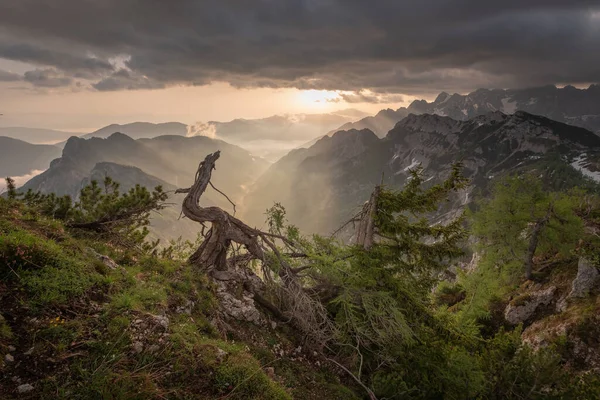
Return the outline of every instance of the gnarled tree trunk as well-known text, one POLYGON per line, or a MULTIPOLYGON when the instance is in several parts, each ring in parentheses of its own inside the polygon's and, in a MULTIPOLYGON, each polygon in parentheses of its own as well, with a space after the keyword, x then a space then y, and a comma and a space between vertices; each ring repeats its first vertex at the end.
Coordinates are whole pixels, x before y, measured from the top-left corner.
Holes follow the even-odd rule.
POLYGON ((317 345, 323 344, 327 339, 330 332, 327 312, 320 302, 312 298, 303 287, 297 275, 303 268, 295 270, 288 263, 275 244, 275 240, 281 240, 292 252, 289 256, 300 255, 304 253, 285 237, 251 228, 240 220, 218 207, 200 207, 199 200, 208 187, 216 162, 220 155, 219 151, 207 156, 200 164, 197 171, 194 184, 189 188, 176 190, 176 193, 186 193, 182 208, 183 214, 188 218, 201 224, 210 223, 211 227, 200 246, 189 259, 190 263, 206 271, 210 277, 221 282, 237 280, 247 290, 252 294, 254 300, 276 318, 291 325, 314 340, 317 345), (263 267, 264 279, 270 283, 272 289, 267 293, 267 285, 245 267, 252 260, 260 260, 263 267), (233 244, 241 245, 246 251, 242 254, 232 254, 233 244), (281 305, 281 309, 270 302, 269 297, 276 297, 281 305), (271 274, 272 270, 278 270, 279 282, 275 282, 271 274), (269 263, 278 263, 277 268, 269 268, 269 263), (275 257, 266 257, 266 252, 272 252, 275 257))
POLYGON ((187 193, 182 206, 182 212, 187 218, 200 223, 208 222, 212 225, 202 244, 195 253, 191 256, 189 261, 203 269, 208 271, 215 269, 223 271, 228 269, 227 257, 232 241, 241 244, 256 259, 264 260, 264 253, 258 239, 263 233, 248 226, 219 207, 200 207, 199 201, 209 184, 216 161, 220 156, 220 150, 209 155, 199 165, 194 184, 189 189, 178 189, 175 193, 187 193))

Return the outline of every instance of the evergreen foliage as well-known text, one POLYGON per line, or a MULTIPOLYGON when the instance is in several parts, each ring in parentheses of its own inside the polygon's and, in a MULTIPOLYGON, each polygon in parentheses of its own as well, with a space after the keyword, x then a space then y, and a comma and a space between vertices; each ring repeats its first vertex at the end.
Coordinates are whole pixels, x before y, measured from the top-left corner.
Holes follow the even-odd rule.
POLYGON ((470 321, 489 317, 490 304, 515 288, 524 278, 535 279, 536 270, 550 268, 554 265, 568 264, 577 258, 583 242, 587 243, 594 239, 585 233, 583 215, 595 207, 591 205, 592 198, 582 190, 571 189, 567 192, 554 192, 545 190, 541 181, 532 175, 509 176, 496 182, 489 197, 478 200, 477 211, 469 213, 477 260, 477 269, 461 277, 461 284, 465 289, 467 299, 461 308, 462 316, 470 321))
POLYGON ((118 240, 130 246, 137 246, 142 245, 148 233, 149 217, 152 212, 156 212, 164 208, 168 196, 159 185, 151 192, 144 187, 137 185, 124 193, 119 192, 119 183, 107 176, 101 184, 94 180, 88 185, 81 189, 78 200, 74 202, 70 196, 57 196, 53 193, 47 194, 36 192, 30 190, 23 194, 16 191, 13 180, 7 177, 8 199, 13 201, 18 198, 33 211, 44 216, 64 221, 67 227, 107 234, 114 240, 118 240))

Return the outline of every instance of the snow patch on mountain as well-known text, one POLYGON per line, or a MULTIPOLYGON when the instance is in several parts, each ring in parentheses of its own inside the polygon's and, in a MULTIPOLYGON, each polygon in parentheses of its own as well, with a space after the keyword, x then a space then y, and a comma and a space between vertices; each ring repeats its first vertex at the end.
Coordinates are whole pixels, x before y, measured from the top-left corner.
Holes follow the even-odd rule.
POLYGON ((587 155, 584 153, 574 159, 570 165, 579 171, 584 175, 592 179, 596 182, 600 182, 600 171, 593 171, 588 169, 587 166, 589 165, 587 162, 587 155))
POLYGON ((510 98, 506 97, 501 100, 503 107, 503 109, 504 113, 511 114, 515 113, 517 109, 517 103, 510 98))

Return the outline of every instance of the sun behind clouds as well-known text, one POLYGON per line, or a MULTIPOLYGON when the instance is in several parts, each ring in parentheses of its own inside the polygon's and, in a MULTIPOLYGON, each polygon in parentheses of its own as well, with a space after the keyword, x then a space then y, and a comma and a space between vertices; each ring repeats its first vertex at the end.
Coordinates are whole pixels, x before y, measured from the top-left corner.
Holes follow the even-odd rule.
POLYGON ((313 89, 309 90, 302 90, 298 92, 297 96, 297 100, 299 104, 303 107, 309 107, 321 110, 325 108, 329 107, 333 104, 339 102, 340 98, 337 92, 333 91, 321 90, 316 90, 313 89))

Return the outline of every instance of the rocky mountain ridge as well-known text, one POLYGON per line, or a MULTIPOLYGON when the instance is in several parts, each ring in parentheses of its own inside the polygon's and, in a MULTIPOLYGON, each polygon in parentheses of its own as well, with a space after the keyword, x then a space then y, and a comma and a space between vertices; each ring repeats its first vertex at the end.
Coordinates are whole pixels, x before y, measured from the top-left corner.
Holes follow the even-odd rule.
POLYGON ((327 233, 352 216, 357 206, 367 200, 374 186, 381 182, 393 188, 402 187, 409 175, 409 171, 421 165, 432 182, 440 181, 455 162, 462 162, 465 175, 472 180, 471 190, 464 193, 458 202, 467 203, 472 189, 483 188, 496 176, 524 168, 533 168, 550 154, 557 155, 567 169, 581 165, 581 170, 592 172, 598 169, 598 155, 600 151, 600 137, 587 130, 519 111, 511 116, 497 111, 463 121, 435 114, 410 115, 401 121, 381 140, 370 130, 338 132, 331 137, 325 137, 307 149, 298 149, 274 164, 254 185, 245 200, 247 209, 244 213, 249 218, 276 200, 288 207, 290 220, 306 230, 327 233))
POLYGON ((561 88, 551 85, 541 87, 525 89, 479 89, 466 95, 442 93, 431 103, 424 100, 418 100, 411 103, 407 110, 413 113, 428 113, 451 117, 458 120, 467 120, 477 116, 496 111, 511 114, 517 111, 524 111, 532 114, 544 116, 560 122, 585 128, 594 132, 600 132, 600 85, 594 84, 585 89, 578 89, 572 86, 561 88))

